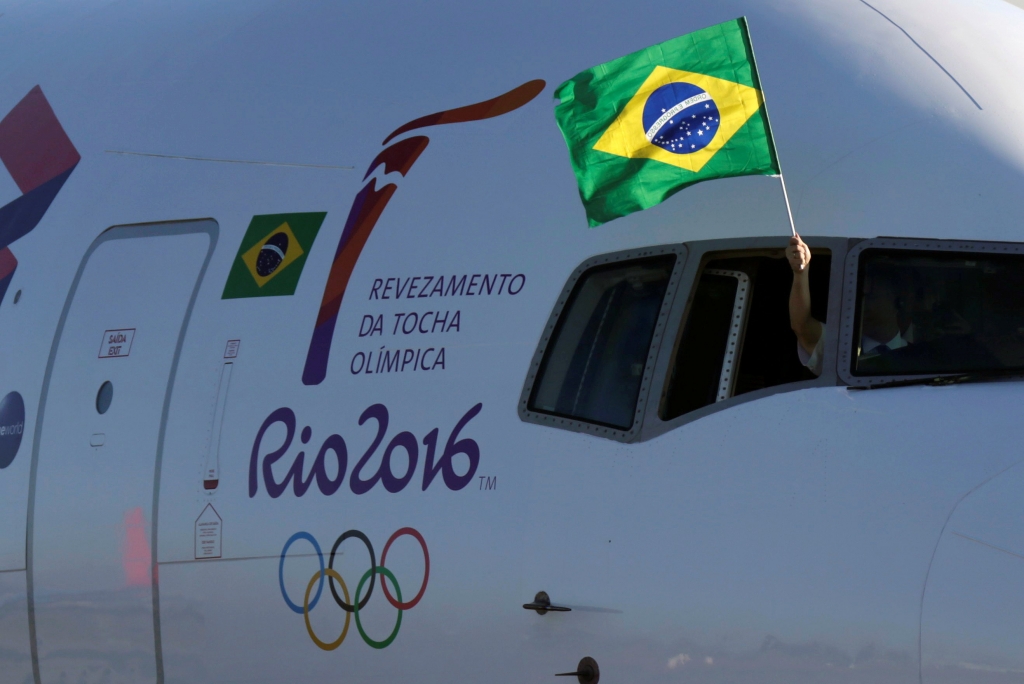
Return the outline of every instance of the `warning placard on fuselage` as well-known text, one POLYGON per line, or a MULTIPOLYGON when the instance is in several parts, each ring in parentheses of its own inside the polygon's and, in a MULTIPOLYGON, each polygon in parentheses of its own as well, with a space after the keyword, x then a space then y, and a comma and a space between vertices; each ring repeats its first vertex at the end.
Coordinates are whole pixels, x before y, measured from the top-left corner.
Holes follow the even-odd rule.
POLYGON ((195 522, 195 559, 222 558, 222 519, 211 504, 207 504, 195 522))

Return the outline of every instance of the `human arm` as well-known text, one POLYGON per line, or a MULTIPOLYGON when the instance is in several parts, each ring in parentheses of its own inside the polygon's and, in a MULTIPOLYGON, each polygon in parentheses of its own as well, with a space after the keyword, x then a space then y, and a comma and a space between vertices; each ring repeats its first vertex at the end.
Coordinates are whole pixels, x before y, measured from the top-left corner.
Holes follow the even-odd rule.
POLYGON ((785 255, 793 271, 793 278, 789 302, 790 323, 800 345, 808 354, 812 354, 822 335, 822 324, 811 316, 811 298, 809 286, 809 266, 811 259, 811 250, 798 235, 790 239, 785 255))

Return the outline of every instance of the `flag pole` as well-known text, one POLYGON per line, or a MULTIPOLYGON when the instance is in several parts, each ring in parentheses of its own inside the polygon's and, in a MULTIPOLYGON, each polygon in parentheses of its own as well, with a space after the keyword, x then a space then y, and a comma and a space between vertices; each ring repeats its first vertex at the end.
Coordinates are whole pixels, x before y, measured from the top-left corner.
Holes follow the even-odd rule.
POLYGON ((797 236, 794 220, 783 175, 780 172, 779 176, 781 183, 783 193, 790 223, 793 237, 797 236))
POLYGON ((765 125, 778 169, 777 177, 780 179, 783 193, 793 237, 797 237, 794 220, 777 149, 775 144, 767 108, 766 100, 754 54, 752 39, 750 35, 749 28, 745 17, 739 18, 743 23, 744 29, 750 50, 750 56, 756 80, 756 87, 760 90, 764 112, 765 125))

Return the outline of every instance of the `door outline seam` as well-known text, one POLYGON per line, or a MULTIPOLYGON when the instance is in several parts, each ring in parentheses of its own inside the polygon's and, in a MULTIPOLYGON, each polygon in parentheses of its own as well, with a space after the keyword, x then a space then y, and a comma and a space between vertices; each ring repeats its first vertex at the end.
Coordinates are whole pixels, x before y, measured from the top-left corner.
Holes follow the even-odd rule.
POLYGON ((35 420, 29 482, 25 548, 26 593, 31 660, 34 684, 42 684, 37 643, 34 597, 33 550, 35 495, 40 441, 49 387, 56 356, 68 314, 80 281, 90 257, 103 244, 111 240, 206 233, 210 239, 205 258, 201 267, 182 321, 165 391, 157 443, 154 483, 154 497, 151 515, 151 546, 156 672, 156 684, 163 684, 163 669, 156 567, 157 514, 160 469, 170 400, 184 338, 198 294, 218 240, 219 224, 212 218, 111 226, 96 237, 83 256, 71 285, 59 318, 47 361, 35 420))

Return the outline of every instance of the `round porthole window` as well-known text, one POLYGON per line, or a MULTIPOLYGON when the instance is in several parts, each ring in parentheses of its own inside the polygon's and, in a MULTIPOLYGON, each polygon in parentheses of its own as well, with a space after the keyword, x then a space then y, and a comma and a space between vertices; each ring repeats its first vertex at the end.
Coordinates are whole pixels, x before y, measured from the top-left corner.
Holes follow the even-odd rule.
POLYGON ((96 409, 99 414, 102 414, 106 413, 110 406, 113 395, 113 384, 109 381, 104 381, 98 391, 96 398, 96 409))

